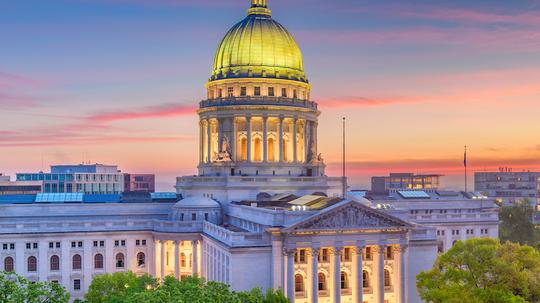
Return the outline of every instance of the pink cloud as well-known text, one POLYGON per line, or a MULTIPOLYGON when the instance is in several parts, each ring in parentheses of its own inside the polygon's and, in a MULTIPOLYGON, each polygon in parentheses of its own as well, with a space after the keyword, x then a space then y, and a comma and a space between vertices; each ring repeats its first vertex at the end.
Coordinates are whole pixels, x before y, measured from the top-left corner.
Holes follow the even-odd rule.
POLYGON ((319 100, 320 106, 324 108, 339 108, 362 107, 366 107, 381 106, 397 104, 404 104, 426 102, 430 99, 423 97, 387 97, 377 98, 355 97, 344 97, 342 98, 337 98, 323 99, 319 100))
POLYGON ((173 117, 194 115, 196 110, 196 105, 170 104, 162 104, 164 105, 152 106, 130 111, 117 111, 103 112, 90 115, 86 117, 87 120, 95 122, 104 123, 127 120, 157 118, 166 118, 173 117))

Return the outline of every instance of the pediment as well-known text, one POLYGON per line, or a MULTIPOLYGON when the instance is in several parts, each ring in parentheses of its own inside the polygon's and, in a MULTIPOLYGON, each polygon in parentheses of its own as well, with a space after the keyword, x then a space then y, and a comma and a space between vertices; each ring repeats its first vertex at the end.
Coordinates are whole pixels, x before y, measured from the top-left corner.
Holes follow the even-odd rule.
POLYGON ((397 218, 378 210, 374 209, 353 201, 348 201, 326 210, 295 224, 285 229, 285 231, 289 231, 332 230, 360 230, 364 229, 368 230, 379 229, 399 229, 411 227, 410 224, 397 218))

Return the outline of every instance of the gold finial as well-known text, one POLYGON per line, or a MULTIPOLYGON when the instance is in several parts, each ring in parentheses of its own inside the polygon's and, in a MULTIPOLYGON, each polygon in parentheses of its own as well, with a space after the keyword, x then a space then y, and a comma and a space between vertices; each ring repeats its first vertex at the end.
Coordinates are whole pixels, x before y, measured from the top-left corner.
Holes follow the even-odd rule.
POLYGON ((271 16, 271 12, 267 7, 267 0, 251 0, 252 4, 250 9, 248 11, 248 15, 262 15, 271 16))
POLYGON ((252 6, 251 6, 252 8, 257 7, 267 8, 267 0, 252 0, 252 6))

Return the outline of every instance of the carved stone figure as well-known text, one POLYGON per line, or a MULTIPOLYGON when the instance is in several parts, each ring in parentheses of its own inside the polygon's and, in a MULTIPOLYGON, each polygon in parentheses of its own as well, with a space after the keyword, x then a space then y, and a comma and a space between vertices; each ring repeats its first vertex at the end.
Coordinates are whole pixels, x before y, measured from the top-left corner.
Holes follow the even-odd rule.
POLYGON ((224 135, 222 139, 221 145, 221 149, 217 156, 216 162, 232 162, 232 155, 231 150, 230 143, 229 139, 227 135, 224 135))

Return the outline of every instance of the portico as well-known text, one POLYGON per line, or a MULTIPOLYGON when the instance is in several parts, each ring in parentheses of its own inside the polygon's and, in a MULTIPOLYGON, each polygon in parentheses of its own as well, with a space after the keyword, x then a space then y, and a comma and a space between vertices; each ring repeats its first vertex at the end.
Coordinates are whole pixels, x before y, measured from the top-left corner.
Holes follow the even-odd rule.
POLYGON ((163 236, 157 236, 154 242, 155 267, 156 271, 155 275, 162 280, 167 276, 173 276, 178 279, 188 276, 200 276, 200 255, 201 257, 200 244, 201 240, 200 237, 194 236, 190 236, 180 239, 176 236, 171 237, 163 236))

